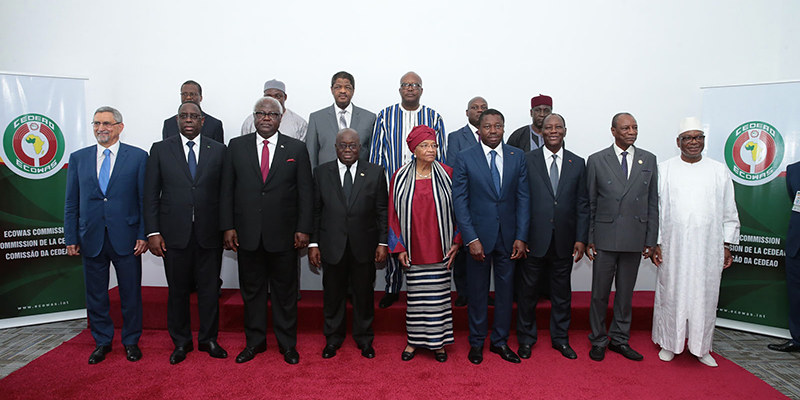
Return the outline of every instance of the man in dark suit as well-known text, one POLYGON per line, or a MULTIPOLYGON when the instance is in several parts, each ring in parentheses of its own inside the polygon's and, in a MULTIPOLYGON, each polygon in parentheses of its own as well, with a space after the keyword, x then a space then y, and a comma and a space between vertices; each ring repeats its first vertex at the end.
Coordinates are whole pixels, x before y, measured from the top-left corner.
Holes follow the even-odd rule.
POLYGON ((481 114, 479 120, 481 144, 467 149, 459 153, 453 175, 453 201, 456 220, 471 256, 467 260, 467 274, 469 293, 468 313, 470 350, 467 358, 476 365, 483 361, 482 351, 488 328, 488 309, 487 302, 492 264, 494 268, 495 296, 494 320, 490 350, 510 362, 519 363, 520 359, 507 345, 512 313, 513 281, 515 260, 525 258, 530 216, 529 192, 524 154, 520 149, 502 144, 504 120, 503 116, 498 110, 488 109, 481 114))
MULTIPOLYGON (((446 159, 450 165, 455 165, 458 153, 468 148, 479 144, 480 140, 480 136, 478 132, 478 120, 480 116, 488 107, 486 100, 479 96, 471 99, 468 103, 466 114, 468 118, 468 124, 458 130, 448 134, 448 142, 446 159)), ((455 306, 460 307, 466 306, 468 302, 468 287, 466 275, 466 263, 467 251, 461 248, 453 262, 453 278, 458 295, 455 301, 455 306)))
POLYGON ((540 94, 531 99, 531 106, 530 115, 532 119, 532 124, 523 126, 514 131, 508 139, 508 144, 523 149, 526 153, 542 146, 544 142, 542 134, 542 129, 544 118, 552 112, 552 97, 540 94))
POLYGON ((198 103, 185 101, 179 108, 177 116, 180 134, 152 144, 146 170, 144 216, 149 248, 152 254, 163 258, 169 290, 168 305, 168 329, 175 347, 169 359, 171 364, 180 363, 193 348, 190 319, 190 294, 196 282, 200 325, 198 337, 198 348, 216 358, 227 358, 227 353, 217 342, 219 314, 218 299, 218 281, 221 267, 222 237, 219 227, 219 208, 221 173, 226 146, 200 134, 205 119, 198 103))
MULTIPOLYGON (((209 114, 203 113, 204 119, 203 127, 201 133, 203 136, 211 138, 220 143, 224 143, 224 134, 222 122, 209 114)), ((194 102, 198 104, 202 103, 202 88, 199 83, 192 80, 188 80, 182 84, 180 93, 181 99, 181 104, 188 102, 194 102)), ((172 136, 177 136, 179 133, 177 114, 165 120, 163 124, 162 133, 162 140, 172 136)))
POLYGON ((227 149, 223 167, 220 227, 223 231, 224 248, 238 252, 239 282, 245 309, 244 314, 246 346, 235 359, 237 363, 251 361, 257 353, 266 351, 267 299, 268 287, 272 288, 269 294, 272 306, 273 325, 280 352, 288 364, 299 363, 299 355, 296 349, 297 321, 297 293, 298 283, 296 267, 297 250, 307 247, 312 229, 313 199, 313 183, 307 150, 303 142, 283 135, 278 131, 283 111, 279 101, 268 96, 258 99, 254 109, 256 132, 231 139, 227 149))
POLYGON ((563 356, 571 360, 578 357, 569 344, 568 333, 571 314, 571 279, 572 265, 583 257, 588 234, 589 212, 584 159, 563 148, 563 141, 567 131, 564 119, 560 114, 551 114, 543 121, 543 132, 544 146, 526 154, 531 201, 531 218, 528 242, 530 253, 525 262, 518 264, 521 279, 518 296, 517 338, 519 342, 519 357, 526 359, 530 357, 532 346, 537 342, 537 333, 535 308, 540 294, 538 290, 544 271, 548 272, 551 301, 550 335, 552 347, 560 351, 563 356))
POLYGON ((632 360, 639 361, 644 357, 628 345, 632 313, 632 297, 641 257, 650 258, 657 241, 658 231, 658 205, 657 160, 653 154, 633 145, 638 135, 638 124, 630 113, 618 113, 613 117, 611 131, 615 140, 612 146, 591 155, 587 161, 587 181, 590 205, 590 226, 586 254, 593 262, 590 313, 590 323, 592 331, 589 337, 592 347, 589 355, 592 360, 599 361, 604 359, 606 347, 632 360), (606 330, 605 318, 611 286, 615 280, 616 292, 613 309, 613 318, 610 329, 606 330))
POLYGON ((786 175, 786 184, 789 197, 793 203, 786 240, 786 284, 788 292, 789 306, 789 330, 792 338, 780 344, 769 344, 768 348, 775 351, 788 352, 800 352, 800 161, 787 166, 786 175))
POLYGON ((380 166, 359 159, 361 143, 357 132, 349 127, 338 132, 335 145, 338 160, 327 162, 316 168, 314 175, 314 229, 309 250, 309 260, 312 265, 323 270, 324 304, 324 334, 326 338, 326 345, 322 352, 322 358, 333 358, 344 341, 346 330, 346 297, 349 285, 352 291, 353 317, 352 335, 365 358, 374 358, 373 337, 375 263, 385 262, 388 252, 387 242, 388 200, 387 185, 383 170, 380 166))
POLYGON ((92 123, 97 143, 70 154, 67 178, 64 218, 65 243, 69 255, 83 255, 87 314, 96 348, 89 357, 89 364, 100 363, 111 350, 114 328, 109 312, 109 264, 113 261, 117 277, 123 318, 122 339, 128 361, 137 361, 143 356, 137 344, 142 332, 141 255, 147 248, 142 217, 142 200, 147 154, 144 150, 118 142, 124 126, 121 113, 112 107, 99 107, 95 113, 92 123))
POLYGON ((345 128, 351 128, 357 132, 360 139, 360 159, 365 161, 369 160, 369 149, 376 119, 376 114, 356 106, 351 102, 355 88, 355 79, 349 72, 341 71, 333 75, 331 82, 331 92, 334 98, 334 104, 310 114, 306 138, 306 143, 312 168, 313 169, 320 165, 337 159, 337 152, 335 148, 335 143, 337 139, 337 132, 345 128))

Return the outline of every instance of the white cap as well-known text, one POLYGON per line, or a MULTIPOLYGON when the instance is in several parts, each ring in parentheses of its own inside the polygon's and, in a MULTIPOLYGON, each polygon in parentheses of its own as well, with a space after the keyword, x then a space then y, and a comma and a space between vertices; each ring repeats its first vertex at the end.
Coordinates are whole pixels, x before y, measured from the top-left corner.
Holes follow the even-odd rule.
POLYGON ((681 121, 679 130, 678 135, 679 135, 685 132, 692 131, 699 131, 703 132, 704 130, 699 118, 695 117, 686 117, 681 121))

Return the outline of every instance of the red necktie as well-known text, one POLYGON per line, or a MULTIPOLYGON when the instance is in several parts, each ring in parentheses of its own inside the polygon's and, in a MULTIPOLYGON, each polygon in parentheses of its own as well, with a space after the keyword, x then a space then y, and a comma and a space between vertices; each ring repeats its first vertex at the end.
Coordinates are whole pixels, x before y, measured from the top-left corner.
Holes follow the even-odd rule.
POLYGON ((262 180, 265 182, 269 172, 269 151, 268 146, 269 140, 263 140, 263 146, 261 156, 261 166, 262 180))

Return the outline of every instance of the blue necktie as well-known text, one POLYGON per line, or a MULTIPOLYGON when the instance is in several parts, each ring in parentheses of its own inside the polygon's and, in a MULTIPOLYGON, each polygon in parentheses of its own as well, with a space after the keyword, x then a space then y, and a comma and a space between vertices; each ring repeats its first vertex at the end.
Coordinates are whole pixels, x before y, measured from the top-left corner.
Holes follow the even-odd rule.
POLYGON ((101 191, 105 196, 108 185, 110 177, 110 157, 111 153, 109 149, 105 149, 103 152, 104 156, 104 159, 101 166, 98 179, 101 191))
POLYGON ((628 176, 628 165, 626 157, 628 153, 627 151, 624 151, 620 154, 622 155, 621 168, 625 179, 627 180, 628 176))
POLYGON ((195 143, 192 141, 188 141, 187 146, 189 147, 188 158, 188 166, 192 179, 195 179, 197 166, 196 156, 193 147, 195 143))
POLYGON ((499 172, 496 165, 496 158, 497 154, 495 150, 490 150, 491 159, 490 166, 490 170, 495 188, 497 194, 500 195, 501 191, 501 185, 499 172))

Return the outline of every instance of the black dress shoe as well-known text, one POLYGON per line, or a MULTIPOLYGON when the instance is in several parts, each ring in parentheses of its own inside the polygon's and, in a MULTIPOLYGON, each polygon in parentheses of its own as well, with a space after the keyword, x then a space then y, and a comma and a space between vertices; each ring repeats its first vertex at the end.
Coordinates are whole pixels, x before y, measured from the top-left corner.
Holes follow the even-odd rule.
POLYGON ((505 344, 499 346, 490 345, 490 351, 499 355, 506 361, 514 363, 520 363, 521 361, 519 357, 505 344))
POLYGON ((182 346, 176 346, 169 359, 170 364, 174 365, 179 363, 185 360, 187 353, 193 351, 193 346, 191 342, 186 345, 182 346))
POLYGON ((243 349, 237 356, 235 360, 236 363, 244 363, 249 361, 253 359, 256 354, 266 351, 266 343, 253 347, 248 346, 243 349))
POLYGON ((625 344, 617 345, 612 343, 608 345, 608 349, 624 356, 624 357, 634 361, 643 361, 643 356, 639 353, 632 349, 629 345, 625 344))
POLYGON ((142 357, 142 353, 138 345, 134 344, 135 345, 126 345, 124 346, 126 353, 126 357, 128 361, 134 362, 140 360, 142 357))
POLYGON ((410 352, 404 350, 401 355, 402 362, 403 361, 409 361, 414 358, 416 350, 410 352))
POLYGON ((362 357, 364 357, 368 359, 371 359, 375 357, 375 351, 374 349, 371 345, 367 345, 361 349, 361 353, 362 357))
POLYGON ((604 359, 606 347, 598 346, 593 345, 590 351, 589 355, 590 359, 594 360, 595 361, 601 361, 604 359))
POLYGON ((794 343, 793 340, 789 340, 784 343, 780 344, 769 344, 768 347, 770 350, 784 352, 800 352, 800 344, 794 343))
POLYGON ((299 363, 299 354, 295 347, 288 348, 284 348, 279 346, 279 351, 284 357, 284 361, 289 364, 293 365, 299 363))
POLYGON ((456 299, 454 303, 454 306, 459 307, 463 307, 468 305, 468 298, 465 296, 463 296, 459 295, 456 299))
POLYGON ((331 358, 335 356, 339 347, 334 345, 326 345, 322 352, 322 358, 327 359, 331 358))
POLYGON ((435 351, 434 353, 436 361, 443 363, 447 361, 448 357, 446 350, 445 351, 443 347, 440 352, 439 350, 435 351))
POLYGON ((384 309, 389 307, 395 302, 399 299, 399 294, 395 293, 386 293, 381 299, 379 302, 379 308, 384 309))
POLYGON ((228 357, 228 353, 214 340, 212 340, 207 343, 198 343, 198 350, 206 352, 213 358, 223 359, 228 357))
POLYGON ((518 350, 518 356, 523 359, 529 359, 531 356, 532 349, 532 345, 528 344, 520 344, 518 350))
POLYGON ((105 345, 103 346, 97 346, 95 350, 91 354, 88 360, 88 364, 96 364, 103 361, 105 359, 105 355, 111 352, 113 346, 109 345, 105 345))
POLYGON ((482 353, 483 349, 482 347, 477 347, 471 346, 468 354, 468 358, 471 363, 475 364, 479 364, 483 361, 483 357, 482 353))
POLYGON ((570 344, 564 344, 558 345, 554 344, 552 347, 560 352, 565 358, 572 359, 577 359, 577 355, 575 351, 568 345, 570 344))

